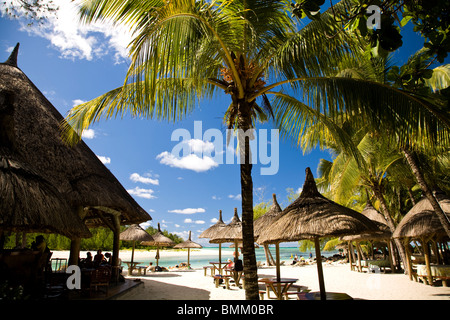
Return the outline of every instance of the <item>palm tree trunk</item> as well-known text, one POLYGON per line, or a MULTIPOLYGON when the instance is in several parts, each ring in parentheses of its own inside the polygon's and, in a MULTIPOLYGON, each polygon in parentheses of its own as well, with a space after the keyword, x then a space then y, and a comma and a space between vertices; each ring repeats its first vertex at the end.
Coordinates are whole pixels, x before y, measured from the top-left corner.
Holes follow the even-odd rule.
POLYGON ((427 198, 430 202, 444 229, 450 238, 450 223, 449 219, 444 212, 440 206, 438 201, 437 201, 424 178, 424 177, 414 156, 411 150, 407 148, 402 148, 402 151, 411 168, 412 171, 417 180, 419 185, 427 198))
POLYGON ((268 266, 272 266, 275 265, 275 262, 269 248, 268 244, 264 244, 264 250, 266 258, 266 262, 268 266))
POLYGON ((239 148, 241 157, 240 165, 241 185, 242 207, 242 225, 243 247, 243 258, 245 281, 246 300, 259 300, 259 292, 256 259, 254 244, 253 213, 253 195, 252 168, 250 144, 250 137, 244 134, 251 128, 250 108, 248 104, 244 101, 239 104, 239 127, 242 131, 238 133, 239 148))
MULTIPOLYGON (((396 227, 389 210, 385 200, 380 189, 382 188, 377 183, 377 182, 372 181, 372 190, 374 193, 375 197, 379 200, 380 204, 380 208, 382 213, 386 220, 387 224, 389 227, 391 232, 393 233, 394 232, 396 227)), ((401 259, 403 263, 405 270, 407 265, 406 254, 404 248, 400 240, 398 239, 394 239, 394 242, 396 246, 401 259)), ((399 271, 400 270, 400 266, 398 266, 399 271)))

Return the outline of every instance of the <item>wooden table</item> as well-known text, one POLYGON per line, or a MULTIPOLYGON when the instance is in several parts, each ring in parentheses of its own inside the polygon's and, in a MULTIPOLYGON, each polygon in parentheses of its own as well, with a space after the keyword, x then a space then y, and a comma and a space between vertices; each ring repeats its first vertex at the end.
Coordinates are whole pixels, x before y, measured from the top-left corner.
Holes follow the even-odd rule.
MULTIPOLYGON (((446 287, 447 285, 447 281, 450 280, 450 265, 436 265, 432 264, 434 265, 430 265, 431 272, 431 276, 433 280, 433 281, 438 279, 442 280, 442 285, 446 287)), ((422 279, 425 284, 433 285, 433 283, 428 283, 428 274, 426 265, 417 265, 417 275, 422 279)))
POLYGON ((124 261, 124 263, 126 263, 128 267, 128 275, 131 275, 133 270, 137 265, 141 263, 142 262, 134 262, 128 261, 124 261))
POLYGON ((269 293, 270 289, 275 293, 276 297, 279 301, 283 299, 284 292, 285 294, 289 289, 298 279, 290 278, 280 278, 278 281, 277 278, 260 278, 262 279, 258 279, 258 282, 264 283, 266 285, 267 297, 270 298, 269 293))
POLYGON ((208 263, 212 264, 213 272, 217 269, 218 270, 220 275, 224 274, 223 273, 223 269, 222 265, 226 265, 228 263, 226 262, 220 262, 216 261, 218 262, 210 262, 208 263))

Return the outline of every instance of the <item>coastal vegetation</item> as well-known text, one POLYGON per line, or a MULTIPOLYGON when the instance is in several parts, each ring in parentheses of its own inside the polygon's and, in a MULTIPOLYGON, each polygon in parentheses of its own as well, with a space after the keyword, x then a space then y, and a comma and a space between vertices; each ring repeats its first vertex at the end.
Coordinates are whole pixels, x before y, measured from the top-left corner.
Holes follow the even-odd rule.
MULTIPOLYGON (((99 227, 101 228, 94 228, 90 229, 92 236, 91 238, 82 239, 80 247, 81 250, 90 250, 95 251, 99 249, 106 251, 111 251, 113 248, 113 232, 108 228, 99 227)), ((5 248, 14 248, 17 244, 21 245, 25 241, 25 247, 30 248, 33 241, 38 233, 27 233, 24 240, 23 240, 22 233, 16 233, 12 232, 5 237, 5 248)), ((63 235, 55 234, 44 235, 47 245, 51 250, 70 250, 71 240, 63 235)), ((162 230, 163 234, 177 244, 183 242, 182 238, 174 234, 170 233, 166 230, 162 230)), ((133 245, 131 241, 120 241, 120 250, 131 249, 133 245)), ((141 245, 138 242, 135 247, 138 249, 154 249, 157 247, 141 245)), ((156 233, 158 229, 150 226, 144 230, 151 235, 156 233)), ((125 226, 121 226, 121 232, 128 228, 125 226)))

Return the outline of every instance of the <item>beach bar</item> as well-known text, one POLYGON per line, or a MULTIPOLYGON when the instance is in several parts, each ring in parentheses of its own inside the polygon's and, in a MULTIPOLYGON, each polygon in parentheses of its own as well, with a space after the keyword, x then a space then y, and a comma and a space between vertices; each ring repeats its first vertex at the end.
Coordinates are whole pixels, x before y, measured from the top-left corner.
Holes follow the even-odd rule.
MULTIPOLYGON (((11 55, 4 63, 0 63, 0 158, 0 194, 1 198, 0 223, 0 233, 9 232, 35 232, 63 234, 71 239, 71 252, 68 265, 78 264, 81 238, 91 236, 88 228, 107 227, 114 232, 113 259, 113 276, 117 277, 119 270, 118 262, 120 226, 144 222, 151 219, 150 215, 137 204, 120 183, 83 141, 70 145, 63 137, 61 128, 65 125, 64 118, 22 71, 17 65, 18 43, 11 55)), ((1 251, 2 268, 11 270, 11 266, 4 262, 7 255, 2 243, 1 251)))

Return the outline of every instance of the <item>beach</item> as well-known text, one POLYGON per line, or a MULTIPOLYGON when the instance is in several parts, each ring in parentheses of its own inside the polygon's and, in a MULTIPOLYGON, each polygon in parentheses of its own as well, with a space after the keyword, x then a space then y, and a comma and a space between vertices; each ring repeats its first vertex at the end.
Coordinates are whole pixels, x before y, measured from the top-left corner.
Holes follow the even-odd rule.
MULTIPOLYGON (((450 300, 450 288, 441 286, 428 286, 420 282, 410 281, 408 276, 403 274, 379 273, 363 273, 352 271, 347 263, 334 262, 323 264, 325 287, 328 292, 343 292, 355 299, 372 300, 450 300)), ((229 290, 222 287, 216 288, 212 278, 209 274, 205 277, 203 268, 194 268, 196 269, 183 271, 175 270, 164 272, 156 272, 138 276, 136 271, 132 276, 128 276, 126 271, 122 272, 125 278, 137 279, 144 284, 121 295, 116 299, 123 300, 245 300, 245 291, 232 285, 229 290)), ((319 287, 316 264, 301 266, 293 266, 289 265, 281 266, 281 277, 298 279, 296 284, 304 286, 313 291, 318 291, 319 287)), ((275 267, 262 267, 257 270, 260 277, 269 276, 275 276, 276 272, 275 267)), ((142 260, 149 255, 149 251, 136 251, 134 255, 135 261, 142 260)), ((119 255, 123 262, 131 258, 131 251, 121 251, 119 255)), ((68 257, 68 251, 55 251, 52 257, 68 257)), ((160 255, 183 255, 185 252, 165 251, 160 255)), ((197 250, 194 255, 206 255, 211 253, 207 250, 197 250)), ((79 256, 84 257, 84 251, 79 256)))

